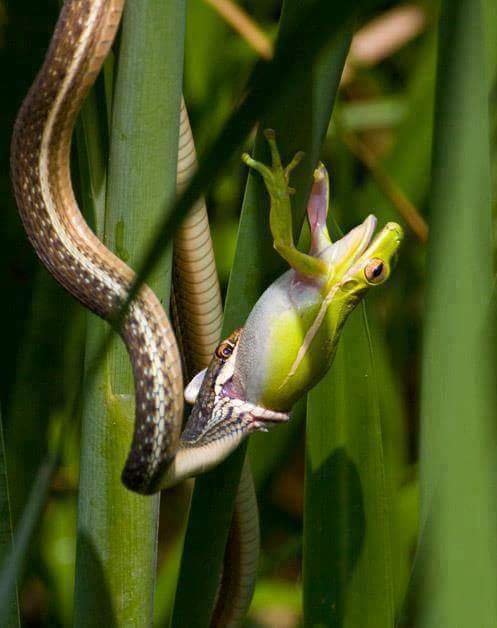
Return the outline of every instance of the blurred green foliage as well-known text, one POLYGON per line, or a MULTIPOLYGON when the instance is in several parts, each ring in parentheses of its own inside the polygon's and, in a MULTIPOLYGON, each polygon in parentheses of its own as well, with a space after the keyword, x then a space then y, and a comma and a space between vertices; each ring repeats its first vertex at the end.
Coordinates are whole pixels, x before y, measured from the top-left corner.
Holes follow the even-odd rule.
MULTIPOLYGON (((8 158, 10 135, 15 114, 40 64, 56 20, 57 0, 0 0, 0 64, 4 71, 0 87, 0 200, 2 216, 0 263, 1 324, 3 331, 0 395, 13 519, 18 521, 30 489, 64 416, 77 424, 80 408, 73 403, 80 388, 85 336, 85 318, 81 310, 39 266, 24 236, 11 194, 8 158)), ((432 210, 429 199, 435 84, 438 3, 420 3, 427 21, 420 35, 372 67, 357 67, 351 80, 342 88, 321 156, 332 174, 332 217, 344 232, 373 211, 381 221, 400 220, 397 209, 379 188, 369 167, 350 152, 344 134, 349 133, 360 140, 429 223, 432 210)), ((425 286, 432 267, 426 267, 426 248, 406 226, 407 236, 396 272, 387 286, 371 295, 367 305, 372 341, 377 407, 368 411, 380 420, 391 552, 392 601, 395 614, 399 614, 409 581, 416 545, 418 513, 418 461, 421 343, 425 286)), ((289 426, 253 438, 249 448, 254 468, 261 513, 262 549, 260 576, 247 626, 297 626, 302 620, 301 540, 304 508, 305 407, 302 403, 289 426)), ((76 428, 64 442, 61 464, 52 482, 49 497, 18 582, 21 612, 24 625, 69 626, 72 619, 79 451, 79 432, 76 428)), ((189 0, 187 20, 184 90, 199 152, 214 139, 241 96, 257 54, 204 0, 189 0)), ((246 174, 237 154, 207 197, 219 274, 225 291, 233 261, 246 174)), ((156 617, 156 624, 163 627, 170 613, 174 586, 172 572, 180 551, 179 524, 169 512, 161 512, 156 617)), ((489 89, 492 187, 495 209, 497 128, 496 120, 497 18, 494 3, 484 1, 489 89)), ((280 4, 275 0, 240 2, 271 39, 276 33, 280 4)), ((355 339, 348 337, 334 367, 340 370, 347 360, 369 361, 360 346, 348 355, 345 351, 355 339)), ((350 397, 341 402, 338 394, 351 395, 344 380, 328 402, 338 409, 358 402, 350 397)), ((399 3, 389 0, 360 18, 358 28, 399 3)), ((343 535, 347 513, 337 513, 336 532, 343 535)), ((180 503, 181 487, 173 490, 167 504, 180 503)), ((354 411, 359 431, 362 417, 360 403, 354 411)), ((461 263, 456 251, 445 263, 461 263)), ((352 534, 343 543, 362 545, 352 534)), ((347 567, 354 570, 355 559, 347 567)))

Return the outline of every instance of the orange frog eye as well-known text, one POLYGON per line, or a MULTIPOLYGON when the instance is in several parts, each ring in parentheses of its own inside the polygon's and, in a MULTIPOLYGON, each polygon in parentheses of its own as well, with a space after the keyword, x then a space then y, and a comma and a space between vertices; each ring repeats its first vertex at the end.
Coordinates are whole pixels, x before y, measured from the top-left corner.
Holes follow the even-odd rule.
POLYGON ((371 259, 366 265, 364 269, 364 273, 367 281, 373 284, 378 284, 385 280, 387 273, 387 267, 384 262, 380 259, 371 259))

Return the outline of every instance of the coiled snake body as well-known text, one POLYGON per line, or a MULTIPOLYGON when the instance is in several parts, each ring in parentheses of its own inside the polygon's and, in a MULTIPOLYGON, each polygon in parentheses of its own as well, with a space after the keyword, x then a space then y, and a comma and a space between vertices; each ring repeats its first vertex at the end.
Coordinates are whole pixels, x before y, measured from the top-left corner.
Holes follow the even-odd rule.
MULTIPOLYGON (((70 173, 70 144, 76 116, 110 49, 120 21, 125 0, 66 0, 44 63, 21 108, 14 129, 11 158, 14 190, 21 217, 31 243, 47 269, 81 303, 111 323, 125 302, 135 278, 134 272, 104 246, 84 222, 73 192, 70 173)), ((158 299, 147 286, 142 286, 130 305, 119 330, 130 356, 135 382, 136 408, 133 442, 122 476, 127 488, 143 493, 149 493, 209 468, 231 452, 246 434, 264 427, 264 422, 286 421, 287 415, 269 411, 227 395, 224 386, 231 376, 233 367, 231 356, 237 340, 221 347, 204 380, 191 418, 181 440, 181 426, 183 411, 183 384, 179 351, 171 325, 158 299)), ((195 370, 205 367, 219 337, 221 308, 205 209, 199 206, 194 209, 176 237, 176 271, 180 276, 197 275, 190 293, 179 291, 179 306, 190 310, 184 334, 197 348, 192 364, 195 370), (195 317, 203 320, 203 331, 199 335, 195 317), (208 325, 203 315, 208 312, 208 325)), ((182 107, 178 184, 182 185, 194 165, 194 148, 184 150, 191 138, 186 111, 182 107)), ((253 497, 244 500, 245 512, 253 509, 253 497)), ((253 545, 254 528, 249 528, 253 545)), ((246 602, 238 602, 239 612, 246 602)), ((250 569, 254 569, 253 550, 250 569)))

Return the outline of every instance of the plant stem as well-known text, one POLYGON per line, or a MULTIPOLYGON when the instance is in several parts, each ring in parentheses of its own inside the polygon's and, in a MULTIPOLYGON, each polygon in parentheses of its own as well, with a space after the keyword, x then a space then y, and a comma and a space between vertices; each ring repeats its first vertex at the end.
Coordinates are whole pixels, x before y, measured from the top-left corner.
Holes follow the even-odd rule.
MULTIPOLYGON (((134 410, 133 383, 128 359, 121 342, 114 342, 86 399, 83 423, 76 576, 75 625, 146 626, 152 624, 155 578, 157 522, 159 498, 137 496, 124 489, 120 481, 120 474, 131 439, 134 410)), ((110 137, 110 155, 104 221, 97 217, 96 226, 104 224, 104 232, 99 234, 108 246, 132 267, 136 265, 156 228, 164 206, 170 206, 175 194, 179 115, 182 70, 185 9, 183 0, 164 3, 153 0, 135 0, 126 4, 116 78, 110 137)), ((159 268, 149 279, 149 283, 167 308, 170 284, 170 252, 159 268)), ((88 360, 89 365, 105 331, 105 325, 92 317, 89 331, 88 360)), ((92 165, 97 169, 105 160, 93 160, 92 165)), ((93 171, 94 180, 103 174, 93 171)))
MULTIPOLYGON (((10 504, 8 477, 5 452, 3 430, 3 424, 0 410, 0 514, 1 518, 0 523, 0 565, 4 568, 13 549, 12 522, 10 504)), ((16 628, 20 626, 19 610, 17 590, 13 585, 13 590, 7 592, 7 596, 5 601, 0 595, 0 617, 2 624, 9 628, 16 628)))

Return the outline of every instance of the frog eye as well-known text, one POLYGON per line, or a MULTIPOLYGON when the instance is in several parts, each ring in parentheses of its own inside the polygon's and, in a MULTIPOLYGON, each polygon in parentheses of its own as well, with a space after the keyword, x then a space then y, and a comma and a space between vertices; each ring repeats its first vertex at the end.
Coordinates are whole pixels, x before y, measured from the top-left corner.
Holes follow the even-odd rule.
POLYGON ((232 355, 235 345, 229 340, 225 340, 218 346, 215 352, 217 357, 222 360, 226 360, 232 355))
POLYGON ((374 284, 378 284, 382 282, 386 279, 387 273, 387 267, 384 262, 380 259, 371 259, 366 265, 364 269, 364 273, 366 278, 368 282, 374 284))

